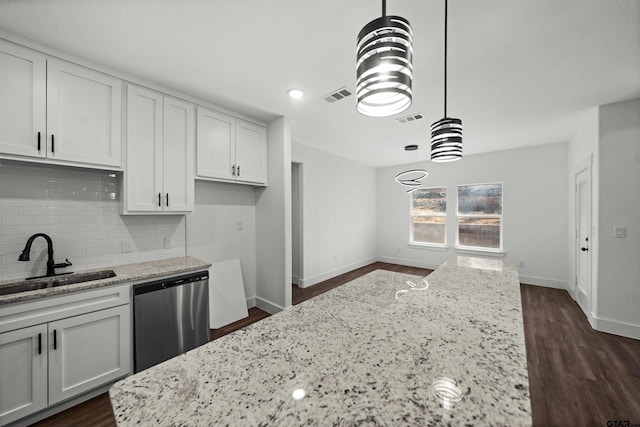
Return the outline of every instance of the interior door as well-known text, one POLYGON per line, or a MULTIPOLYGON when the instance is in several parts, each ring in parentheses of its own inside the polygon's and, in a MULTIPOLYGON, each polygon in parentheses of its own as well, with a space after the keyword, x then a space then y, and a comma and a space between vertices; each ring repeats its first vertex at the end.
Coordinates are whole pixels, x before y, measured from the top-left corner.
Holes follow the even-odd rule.
POLYGON ((590 249, 591 245, 590 236, 590 169, 586 168, 575 174, 576 202, 576 282, 575 297, 585 313, 588 313, 591 309, 590 261, 591 263, 590 249))

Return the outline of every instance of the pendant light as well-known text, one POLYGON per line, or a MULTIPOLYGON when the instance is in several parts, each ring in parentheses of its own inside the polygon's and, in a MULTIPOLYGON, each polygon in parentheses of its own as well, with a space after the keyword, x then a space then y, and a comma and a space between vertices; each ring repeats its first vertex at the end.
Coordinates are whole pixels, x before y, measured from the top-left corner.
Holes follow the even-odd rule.
POLYGON ((363 115, 373 117, 384 117, 397 114, 405 110, 412 104, 412 66, 413 38, 411 26, 406 19, 396 16, 386 16, 386 0, 382 0, 382 16, 368 23, 358 34, 357 43, 356 86, 357 110, 363 115))
POLYGON ((431 125, 431 160, 435 162, 449 162, 458 160, 462 158, 462 119, 447 117, 447 22, 448 0, 445 0, 445 26, 444 49, 444 117, 431 125))
POLYGON ((407 170, 396 175, 395 180, 402 185, 408 188, 406 193, 411 193, 419 188, 422 184, 421 180, 428 176, 428 172, 425 170, 420 168, 414 167, 413 158, 413 152, 419 149, 417 145, 408 145, 404 147, 404 150, 411 153, 411 160, 410 169, 407 170))

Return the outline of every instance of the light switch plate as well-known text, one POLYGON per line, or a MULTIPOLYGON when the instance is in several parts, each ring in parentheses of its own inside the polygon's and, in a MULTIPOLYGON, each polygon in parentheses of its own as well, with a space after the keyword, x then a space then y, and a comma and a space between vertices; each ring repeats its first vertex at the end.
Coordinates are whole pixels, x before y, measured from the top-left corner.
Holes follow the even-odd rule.
POLYGON ((171 237, 165 237, 164 240, 164 245, 165 249, 169 249, 173 247, 173 243, 171 237))
POLYGON ((127 253, 132 252, 133 249, 132 248, 133 245, 131 240, 122 240, 121 243, 121 252, 123 253, 127 253))
POLYGON ((613 237, 616 238, 625 238, 626 236, 626 227, 622 226, 615 226, 614 229, 613 237))

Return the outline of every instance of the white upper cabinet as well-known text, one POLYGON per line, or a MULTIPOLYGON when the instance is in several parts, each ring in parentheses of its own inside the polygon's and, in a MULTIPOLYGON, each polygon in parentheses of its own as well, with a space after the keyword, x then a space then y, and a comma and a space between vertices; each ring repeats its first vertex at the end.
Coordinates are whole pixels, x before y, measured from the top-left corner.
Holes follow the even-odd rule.
POLYGON ((267 174, 267 161, 266 128, 252 123, 241 120, 236 120, 236 180, 241 181, 266 184, 267 174))
POLYGON ((135 86, 127 86, 127 125, 125 183, 124 189, 125 201, 123 212, 131 214, 157 212, 181 213, 192 211, 194 202, 193 151, 194 143, 194 109, 193 105, 174 98, 166 97, 156 92, 135 86))
POLYGON ((37 52, 0 40, 0 131, 0 155, 19 159, 27 156, 30 160, 43 159, 63 164, 80 164, 84 166, 116 168, 121 167, 121 81, 110 76, 79 66, 47 57, 37 52))
POLYGON ((163 136, 163 188, 165 193, 164 210, 172 212, 185 212, 193 210, 194 202, 194 156, 195 140, 194 105, 174 98, 164 97, 163 136))
POLYGON ((267 147, 266 129, 261 126, 235 118, 225 114, 203 108, 198 108, 197 119, 197 162, 196 173, 198 178, 238 182, 259 185, 267 185, 267 159, 266 155, 267 147))
POLYGON ((46 58, 37 52, 0 40, 0 153, 34 157, 46 157, 45 141, 46 137, 46 58))
POLYGON ((119 167, 121 163, 121 81, 110 76, 72 64, 50 59, 47 62, 47 154, 48 158, 91 164, 119 167))
POLYGON ((235 162, 235 118, 204 108, 197 108, 197 176, 204 177, 227 179, 231 180, 234 179, 232 168, 235 162))

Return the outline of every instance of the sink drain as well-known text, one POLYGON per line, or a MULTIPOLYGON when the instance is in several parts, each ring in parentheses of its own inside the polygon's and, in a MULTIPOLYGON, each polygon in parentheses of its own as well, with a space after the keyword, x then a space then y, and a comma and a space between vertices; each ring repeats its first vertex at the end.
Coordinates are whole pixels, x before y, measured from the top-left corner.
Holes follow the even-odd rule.
POLYGON ((435 398, 442 407, 446 409, 451 409, 462 400, 462 393, 455 380, 444 377, 436 379, 432 384, 433 392, 435 398))

